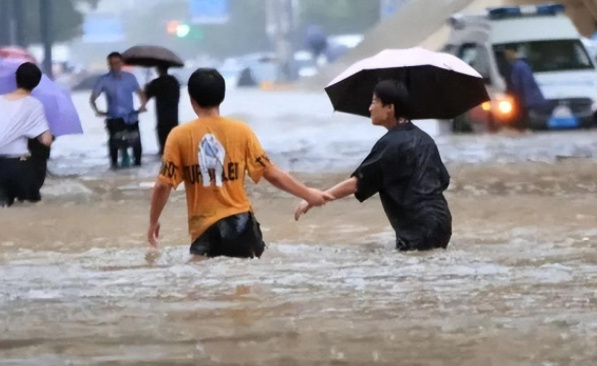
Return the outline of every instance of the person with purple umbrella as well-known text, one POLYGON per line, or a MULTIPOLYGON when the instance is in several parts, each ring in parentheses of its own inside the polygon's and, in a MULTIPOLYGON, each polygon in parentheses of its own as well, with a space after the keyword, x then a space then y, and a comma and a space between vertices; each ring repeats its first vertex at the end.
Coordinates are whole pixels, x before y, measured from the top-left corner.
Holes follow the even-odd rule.
POLYGON ((43 104, 31 95, 32 91, 38 86, 42 78, 41 70, 35 65, 31 63, 24 63, 16 70, 16 90, 7 94, 0 96, 0 141, 0 207, 11 206, 15 200, 24 201, 40 201, 41 197, 35 178, 37 175, 35 171, 36 165, 32 164, 28 147, 28 140, 35 138, 43 145, 50 146, 53 140, 45 114, 43 104))

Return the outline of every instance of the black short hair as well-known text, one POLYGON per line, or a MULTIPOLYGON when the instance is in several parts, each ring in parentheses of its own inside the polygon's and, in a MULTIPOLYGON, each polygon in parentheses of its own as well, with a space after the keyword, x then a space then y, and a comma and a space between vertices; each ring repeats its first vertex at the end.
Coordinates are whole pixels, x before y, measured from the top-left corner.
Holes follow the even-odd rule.
POLYGON ((111 52, 107 57, 107 59, 116 58, 118 58, 122 60, 123 58, 122 54, 118 52, 111 52))
POLYGON ((38 86, 40 82, 42 77, 42 73, 38 66, 32 63, 28 62, 19 66, 16 72, 16 81, 17 87, 29 91, 31 91, 38 86))
POLYGON ((396 119, 403 118, 409 118, 410 113, 411 111, 410 98, 408 90, 406 86, 403 82, 394 80, 385 80, 378 83, 375 88, 374 91, 375 96, 382 101, 383 106, 394 105, 395 115, 396 119))
POLYGON ((191 98, 200 106, 206 108, 219 106, 224 101, 226 90, 225 81, 221 74, 216 69, 208 68, 198 68, 191 76, 188 82, 188 91, 191 98))
POLYGON ((520 48, 520 45, 515 43, 510 43, 512 44, 508 44, 504 45, 503 49, 506 50, 515 51, 513 52, 518 52, 520 48))

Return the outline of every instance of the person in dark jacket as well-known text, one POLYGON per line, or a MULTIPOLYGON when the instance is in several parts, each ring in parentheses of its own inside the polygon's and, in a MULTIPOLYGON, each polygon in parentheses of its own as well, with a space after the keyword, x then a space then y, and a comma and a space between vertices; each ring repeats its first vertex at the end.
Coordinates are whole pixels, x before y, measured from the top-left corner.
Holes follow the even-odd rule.
MULTIPOLYGON (((336 200, 354 194, 357 199, 362 202, 379 193, 384 210, 396 234, 396 248, 401 251, 424 250, 447 247, 451 238, 452 230, 452 219, 449 207, 442 193, 449 187, 450 177, 442 161, 434 140, 409 120, 409 92, 403 83, 391 80, 382 81, 376 86, 370 108, 372 124, 385 127, 388 131, 375 145, 367 157, 348 179, 327 191, 336 200)), ((304 200, 294 214, 297 220, 311 208, 304 200)))
POLYGON ((150 82, 145 89, 145 94, 148 101, 155 96, 156 101, 157 119, 157 131, 159 146, 159 154, 163 155, 165 144, 168 136, 173 128, 179 125, 178 109, 180 96, 180 84, 176 78, 168 74, 168 67, 164 66, 158 66, 157 69, 159 77, 150 82))
POLYGON ((510 65, 509 78, 506 83, 508 93, 514 97, 517 103, 519 110, 519 119, 522 124, 528 122, 530 112, 535 111, 543 114, 549 112, 550 104, 543 95, 534 76, 533 72, 527 59, 521 55, 518 44, 509 44, 504 47, 504 56, 510 65))

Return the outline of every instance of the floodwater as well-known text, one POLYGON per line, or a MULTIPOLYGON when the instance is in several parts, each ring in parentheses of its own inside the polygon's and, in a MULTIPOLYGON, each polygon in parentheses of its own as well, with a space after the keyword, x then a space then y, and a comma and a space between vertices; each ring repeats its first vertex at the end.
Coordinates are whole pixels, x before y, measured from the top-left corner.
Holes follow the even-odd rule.
MULTIPOLYGON (((597 164, 596 131, 470 136, 437 136, 438 145, 454 179, 447 195, 454 217, 454 237, 448 250, 404 254, 393 251, 393 235, 377 197, 363 204, 348 198, 311 212, 298 224, 291 219, 296 200, 264 183, 248 188, 269 246, 261 260, 216 259, 193 263, 188 254, 184 192, 175 192, 163 216, 161 251, 148 250, 145 240, 151 182, 157 170, 151 113, 142 120, 147 165, 143 169, 109 173, 101 121, 86 111, 86 95, 73 96, 84 118, 86 135, 62 138, 55 146, 43 203, 0 210, 0 365, 505 365, 580 366, 597 364, 597 164)), ((232 91, 223 111, 250 122, 275 161, 314 187, 326 188, 348 175, 382 133, 366 120, 333 114, 323 94, 232 91)), ((192 113, 183 100, 182 119, 191 119, 192 113)))
MULTIPOLYGON (((287 92, 263 92, 256 90, 231 89, 222 107, 222 113, 242 120, 250 124, 275 162, 286 170, 305 172, 345 172, 357 166, 384 132, 382 128, 373 127, 367 119, 334 112, 325 93, 287 92)), ((423 121, 416 123, 424 130, 435 137, 444 161, 451 163, 501 163, 530 161, 541 162, 551 162, 569 158, 597 159, 597 130, 570 131, 538 134, 505 133, 494 135, 456 136, 444 133, 448 128, 445 122, 423 121)), ((56 174, 98 175, 108 171, 106 138, 102 119, 95 117, 88 106, 88 94, 78 93, 72 96, 82 118, 85 134, 81 136, 67 136, 60 139, 54 144, 50 169, 56 174)), ((154 111, 150 108, 149 113, 142 114, 140 124, 144 149, 150 160, 157 152, 154 111)), ((180 106, 180 121, 189 121, 196 118, 184 92, 180 106)))

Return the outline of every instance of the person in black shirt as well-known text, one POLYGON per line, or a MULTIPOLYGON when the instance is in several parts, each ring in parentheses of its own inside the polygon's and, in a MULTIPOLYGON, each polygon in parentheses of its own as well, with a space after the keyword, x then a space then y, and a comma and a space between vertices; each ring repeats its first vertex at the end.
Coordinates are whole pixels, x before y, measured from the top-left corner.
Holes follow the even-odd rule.
POLYGON ((168 68, 164 66, 158 66, 157 69, 159 77, 150 82, 146 87, 145 91, 147 100, 155 97, 156 101, 157 117, 157 132, 160 149, 159 154, 162 155, 167 138, 171 130, 178 125, 179 121, 178 114, 178 107, 180 96, 180 84, 176 78, 168 74, 168 68))
MULTIPOLYGON (((379 192, 384 210, 396 234, 396 246, 399 251, 418 250, 428 250, 436 248, 446 248, 450 240, 452 232, 452 219, 448 204, 442 193, 449 187, 450 177, 442 161, 434 140, 411 122, 408 118, 409 95, 406 86, 400 82, 387 80, 376 85, 370 110, 372 124, 385 127, 388 131, 375 145, 367 157, 348 179, 327 191, 337 200, 353 194, 361 203, 379 192)), ((311 208, 306 202, 302 202, 295 214, 296 221, 311 208)))

